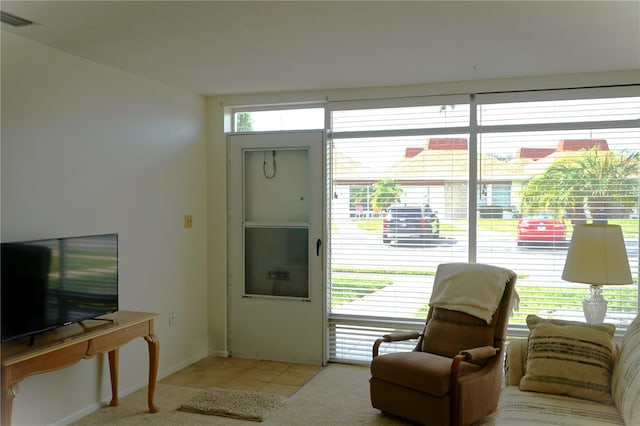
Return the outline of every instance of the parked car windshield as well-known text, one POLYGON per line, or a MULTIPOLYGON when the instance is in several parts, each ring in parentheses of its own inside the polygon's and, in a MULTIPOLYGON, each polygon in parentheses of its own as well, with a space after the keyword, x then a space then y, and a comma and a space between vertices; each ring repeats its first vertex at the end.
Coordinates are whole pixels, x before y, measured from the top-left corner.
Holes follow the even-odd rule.
POLYGON ((533 214, 527 214, 525 217, 528 219, 555 219, 556 217, 551 213, 535 213, 533 214))
POLYGON ((398 217, 409 218, 418 218, 422 216, 421 210, 419 209, 399 209, 393 211, 394 215, 398 217))

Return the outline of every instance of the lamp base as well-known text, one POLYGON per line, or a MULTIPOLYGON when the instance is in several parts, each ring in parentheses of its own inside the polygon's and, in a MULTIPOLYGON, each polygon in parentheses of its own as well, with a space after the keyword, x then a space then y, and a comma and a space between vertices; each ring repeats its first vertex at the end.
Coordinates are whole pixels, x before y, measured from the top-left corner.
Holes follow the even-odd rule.
POLYGON ((586 321, 591 324, 602 324, 606 315, 608 302, 604 298, 602 295, 602 285, 591 285, 590 290, 590 295, 583 300, 583 309, 586 321))

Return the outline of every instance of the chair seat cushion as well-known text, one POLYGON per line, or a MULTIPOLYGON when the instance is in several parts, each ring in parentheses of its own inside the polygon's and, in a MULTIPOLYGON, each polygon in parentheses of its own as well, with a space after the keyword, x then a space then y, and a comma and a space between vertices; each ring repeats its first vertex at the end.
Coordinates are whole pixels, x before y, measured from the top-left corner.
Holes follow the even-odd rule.
MULTIPOLYGON (((434 354, 433 353, 417 352, 409 352, 385 354, 374 358, 371 364, 371 371, 372 377, 402 386, 437 397, 445 396, 449 392, 450 384, 450 371, 452 359, 434 354)), ((477 365, 463 361, 460 365, 460 377, 482 369, 477 365)))

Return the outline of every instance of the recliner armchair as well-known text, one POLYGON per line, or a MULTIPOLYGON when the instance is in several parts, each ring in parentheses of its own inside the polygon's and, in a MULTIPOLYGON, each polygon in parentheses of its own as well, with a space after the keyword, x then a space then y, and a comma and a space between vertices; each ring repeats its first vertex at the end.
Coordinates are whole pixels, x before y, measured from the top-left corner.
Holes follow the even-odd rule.
POLYGON ((502 359, 506 330, 513 299, 518 297, 515 292, 516 274, 510 270, 489 265, 466 263, 449 263, 439 265, 436 275, 425 326, 422 332, 394 333, 383 336, 374 343, 371 367, 370 391, 372 406, 384 412, 427 425, 471 425, 496 410, 502 380, 502 359), (379 354, 382 343, 402 341, 417 338, 417 344, 411 352, 379 354))

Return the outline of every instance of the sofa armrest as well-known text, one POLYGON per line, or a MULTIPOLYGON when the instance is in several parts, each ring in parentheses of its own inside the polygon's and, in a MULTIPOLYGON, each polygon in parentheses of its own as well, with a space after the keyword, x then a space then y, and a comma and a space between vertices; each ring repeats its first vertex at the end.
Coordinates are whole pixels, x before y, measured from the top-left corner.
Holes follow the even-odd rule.
POLYGON ((505 367, 505 386, 519 386, 521 378, 522 378, 525 372, 527 348, 527 339, 521 339, 519 340, 515 340, 509 343, 506 350, 505 367))

